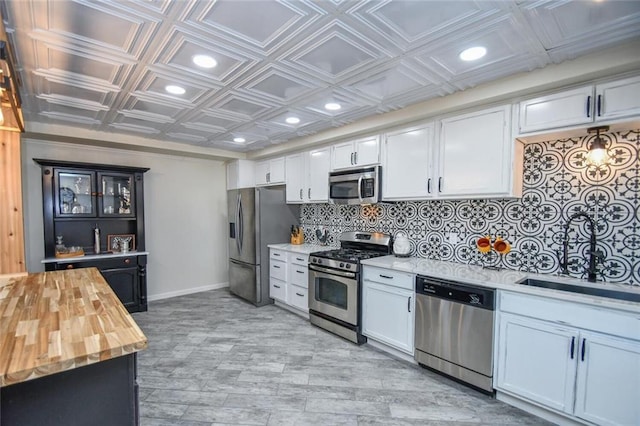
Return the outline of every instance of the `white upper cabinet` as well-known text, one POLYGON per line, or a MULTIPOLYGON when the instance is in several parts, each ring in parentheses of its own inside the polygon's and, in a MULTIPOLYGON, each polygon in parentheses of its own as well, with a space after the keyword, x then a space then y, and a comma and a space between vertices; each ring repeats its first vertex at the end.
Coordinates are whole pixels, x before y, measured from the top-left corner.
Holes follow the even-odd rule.
POLYGON ((541 130, 565 127, 593 122, 593 110, 592 101, 594 90, 592 85, 583 87, 554 94, 524 101, 520 103, 519 128, 520 133, 524 133, 541 130))
POLYGON ((595 110, 596 120, 603 119, 613 119, 640 115, 640 76, 602 84, 596 86, 595 110))
POLYGON ((257 186, 261 186, 281 184, 285 183, 285 158, 283 157, 257 162, 255 166, 255 178, 257 186))
POLYGON ((511 139, 511 106, 505 105, 447 118, 435 123, 431 122, 387 134, 383 146, 383 181, 382 200, 401 200, 436 198, 521 197, 523 152, 521 143, 511 139))
POLYGON ((433 163, 434 139, 434 123, 430 122, 421 125, 386 134, 382 147, 383 174, 382 179, 382 200, 420 199, 433 196, 434 192, 433 163))
POLYGON ((334 170, 372 165, 380 163, 380 145, 378 136, 374 136, 333 145, 331 149, 331 169, 334 170))
POLYGON ((286 199, 287 203, 294 203, 328 202, 328 175, 330 167, 330 148, 324 148, 308 152, 291 155, 286 157, 286 199))
POLYGON ((305 173, 305 161, 308 153, 299 153, 297 154, 286 156, 285 166, 286 164, 286 202, 290 204, 295 203, 304 203, 304 191, 306 190, 305 173))
POLYGON ((518 172, 514 178, 514 144, 510 133, 511 110, 510 106, 502 106, 442 120, 439 138, 439 172, 436 184, 438 194, 444 196, 502 196, 514 195, 512 189, 513 181, 522 178, 518 172))
POLYGON ((519 134, 524 134, 553 129, 559 129, 594 123, 613 121, 627 118, 640 116, 640 75, 630 78, 594 85, 589 85, 523 101, 519 105, 519 116, 518 120, 519 134))
POLYGON ((308 156, 307 191, 307 202, 328 202, 328 176, 330 169, 330 149, 327 148, 310 151, 308 156))
POLYGON ((241 188, 254 187, 255 185, 255 166, 253 161, 247 160, 235 160, 227 164, 226 170, 227 172, 227 190, 232 190, 241 188))

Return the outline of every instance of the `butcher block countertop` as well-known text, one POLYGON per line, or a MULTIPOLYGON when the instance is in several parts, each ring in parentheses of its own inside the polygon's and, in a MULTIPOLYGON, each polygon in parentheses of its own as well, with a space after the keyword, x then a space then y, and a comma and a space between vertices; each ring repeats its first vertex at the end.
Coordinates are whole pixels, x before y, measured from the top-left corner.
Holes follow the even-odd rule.
POLYGON ((20 277, 6 279, 0 282, 0 387, 30 380, 140 351, 147 347, 147 338, 124 307, 96 268, 83 268, 70 270, 36 273, 20 277))

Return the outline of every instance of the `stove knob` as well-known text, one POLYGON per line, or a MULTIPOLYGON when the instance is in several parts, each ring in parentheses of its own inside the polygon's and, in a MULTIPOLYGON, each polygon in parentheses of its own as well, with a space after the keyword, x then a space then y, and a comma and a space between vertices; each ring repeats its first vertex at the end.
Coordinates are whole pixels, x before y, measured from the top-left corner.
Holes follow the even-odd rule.
POLYGON ((342 267, 344 267, 345 266, 343 262, 341 262, 339 266, 342 267))
POLYGON ((312 258, 311 261, 312 263, 316 263, 317 260, 314 258, 312 258))
POLYGON ((317 263, 320 264, 322 263, 322 260, 320 259, 318 259, 317 263))
POLYGON ((350 269, 351 268, 351 264, 346 264, 346 268, 350 269))

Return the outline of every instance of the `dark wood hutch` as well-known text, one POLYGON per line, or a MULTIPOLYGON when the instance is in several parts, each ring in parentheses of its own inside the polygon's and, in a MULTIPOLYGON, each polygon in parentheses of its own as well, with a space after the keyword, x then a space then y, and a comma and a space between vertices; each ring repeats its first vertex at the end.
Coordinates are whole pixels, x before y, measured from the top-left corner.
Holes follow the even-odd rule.
POLYGON ((143 174, 150 169, 146 168, 38 159, 33 160, 42 167, 45 258, 43 262, 47 271, 89 267, 97 267, 129 312, 147 311, 146 269, 147 255, 145 248, 143 174), (81 256, 61 257, 61 245, 65 251, 72 247, 85 253, 81 256), (94 248, 95 228, 99 228, 99 254, 94 248))

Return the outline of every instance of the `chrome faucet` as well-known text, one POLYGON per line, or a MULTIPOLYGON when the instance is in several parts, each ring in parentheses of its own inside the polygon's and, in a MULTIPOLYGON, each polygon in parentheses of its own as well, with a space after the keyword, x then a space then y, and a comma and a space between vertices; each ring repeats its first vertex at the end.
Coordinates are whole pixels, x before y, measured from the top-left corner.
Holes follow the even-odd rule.
POLYGON ((563 248, 563 257, 560 264, 564 274, 568 274, 568 267, 569 263, 568 258, 568 247, 569 243, 568 232, 571 223, 574 220, 581 217, 588 221, 590 228, 589 263, 588 272, 588 282, 595 282, 597 275, 597 262, 604 259, 604 254, 600 251, 596 249, 596 239, 595 230, 596 232, 595 224, 592 218, 583 212, 578 212, 569 217, 564 229, 563 248))

